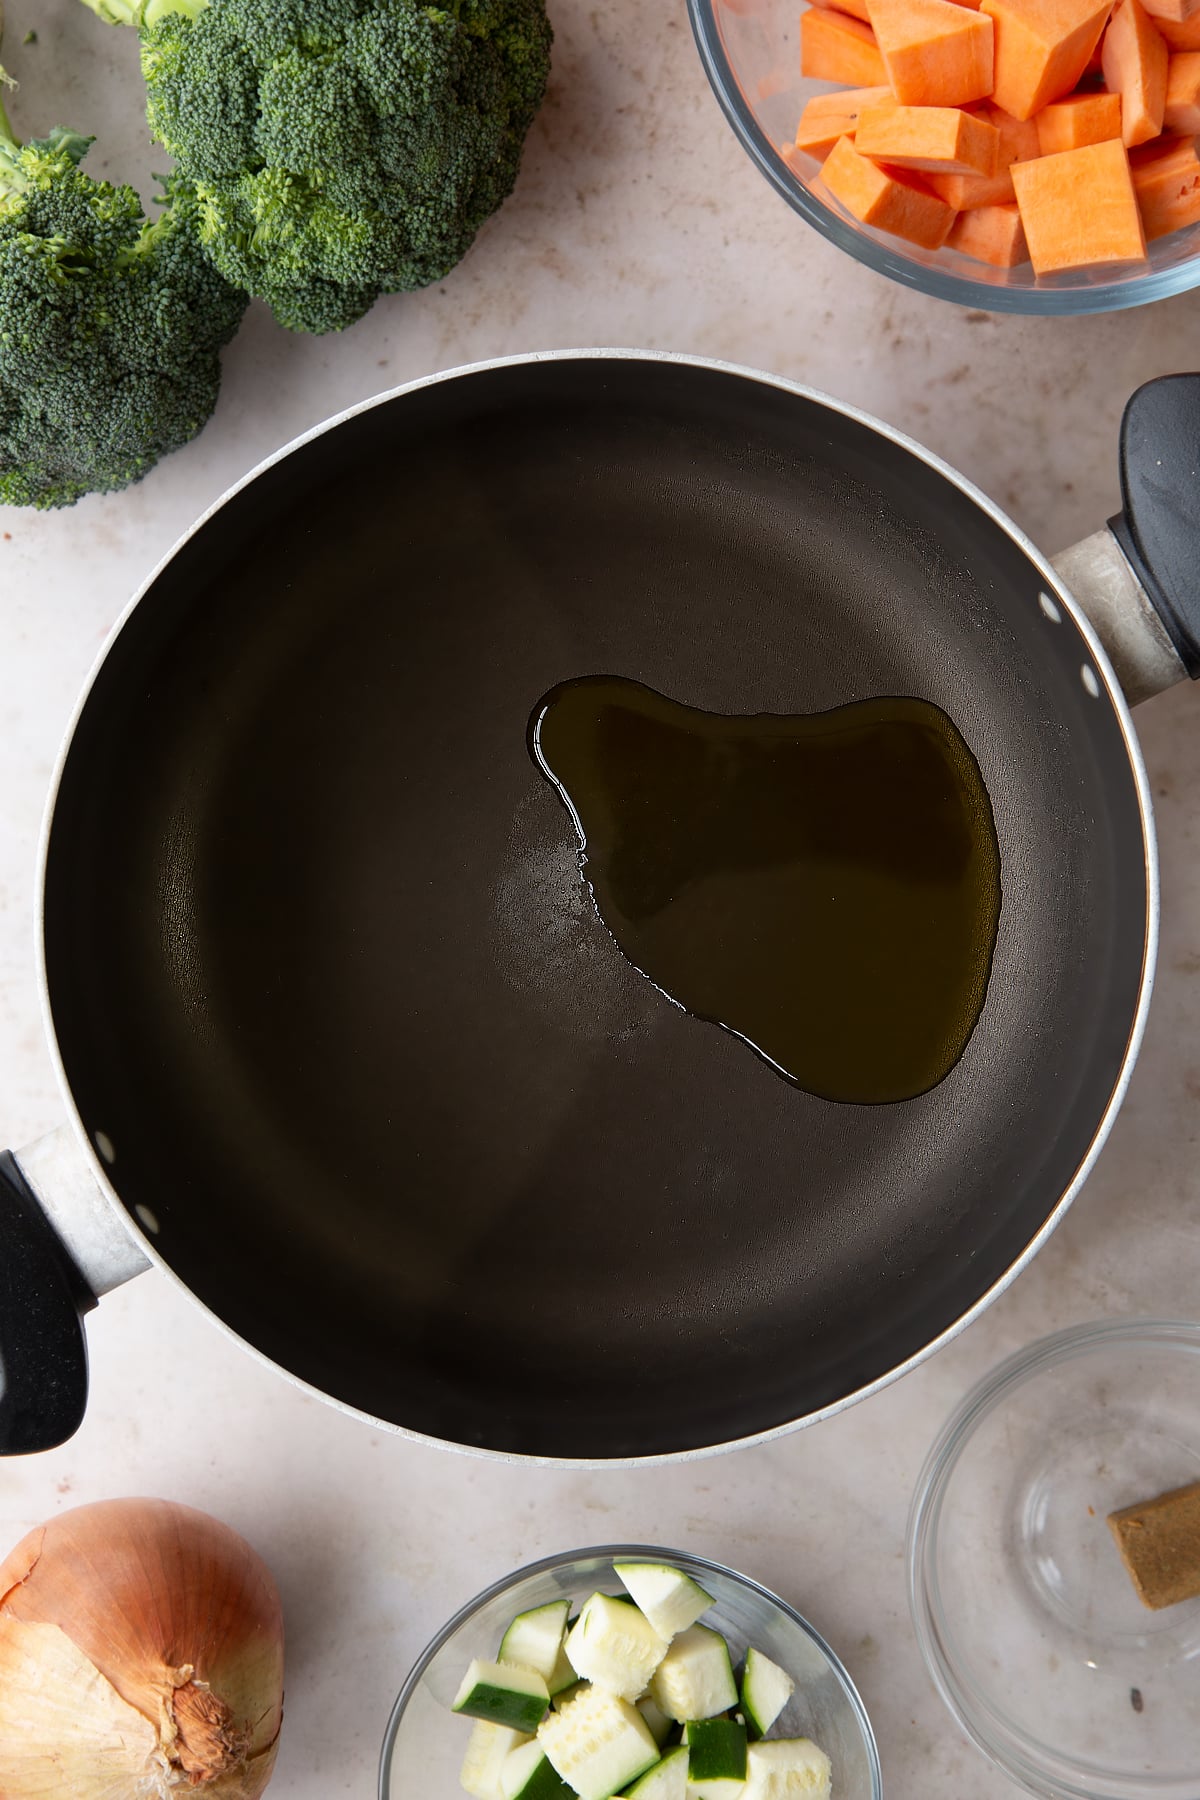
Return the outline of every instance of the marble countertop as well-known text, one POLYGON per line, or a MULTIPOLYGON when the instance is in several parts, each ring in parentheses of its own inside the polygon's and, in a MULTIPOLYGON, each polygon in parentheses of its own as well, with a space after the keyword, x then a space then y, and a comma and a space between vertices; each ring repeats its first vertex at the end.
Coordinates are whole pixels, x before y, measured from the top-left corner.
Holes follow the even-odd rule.
MULTIPOLYGON (((1141 1059, 1110 1141, 1081 1198, 1037 1261, 976 1324, 905 1380, 834 1420, 765 1446, 686 1466, 595 1473, 491 1464, 388 1438, 308 1397, 244 1355, 164 1278, 151 1273, 106 1298, 90 1323, 93 1401, 78 1437, 55 1453, 5 1464, 0 1477, 0 1549, 54 1510, 108 1495, 157 1492, 220 1513, 266 1553, 281 1584, 290 1634, 287 1715, 273 1793, 289 1800, 371 1795, 387 1709, 412 1659, 449 1612, 512 1567, 558 1548, 616 1540, 673 1543, 735 1565, 787 1596, 828 1636, 850 1667, 876 1725, 890 1800, 997 1800, 1014 1791, 954 1728, 919 1664, 904 1595, 903 1531, 912 1484, 934 1433, 968 1386, 1000 1358, 1051 1328, 1100 1316, 1194 1316, 1200 1218, 1196 1141, 1200 1055, 1200 710, 1188 685, 1147 704, 1136 717, 1153 783, 1161 846, 1163 923, 1158 982, 1141 1059)), ((856 266, 802 225, 756 173, 724 124, 694 52, 683 0, 550 1, 558 36, 551 96, 531 136, 519 190, 447 282, 418 296, 390 299, 338 339, 288 337, 256 306, 226 357, 223 398, 208 430, 136 489, 52 515, 0 511, 0 1133, 15 1147, 59 1123, 62 1113, 39 1016, 34 956, 36 847, 50 771, 79 686, 126 598, 198 513, 263 456, 346 404, 432 370, 532 348, 608 344, 688 351, 760 366, 826 389, 908 430, 968 474, 1051 553, 1095 528, 1117 507, 1116 429, 1124 399, 1146 377, 1195 366, 1200 293, 1120 316, 1050 322, 965 312, 902 290, 856 266)), ((105 30, 74 0, 9 0, 9 42, 22 82, 11 111, 31 135, 58 119, 101 133, 93 166, 142 181, 156 160, 139 125, 133 36, 105 30)))

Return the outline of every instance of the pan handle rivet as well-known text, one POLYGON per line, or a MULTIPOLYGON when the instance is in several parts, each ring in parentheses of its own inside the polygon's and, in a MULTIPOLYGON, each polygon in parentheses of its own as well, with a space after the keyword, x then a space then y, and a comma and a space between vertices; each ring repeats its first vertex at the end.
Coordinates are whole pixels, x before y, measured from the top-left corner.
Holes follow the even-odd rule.
POLYGON ((152 1234, 158 1235, 160 1228, 158 1220, 154 1212, 147 1206, 137 1202, 134 1207, 134 1211, 138 1219, 145 1229, 152 1234))
POLYGON ((1089 664, 1083 664, 1080 672, 1083 685, 1088 694, 1094 697, 1099 697, 1100 691, 1100 686, 1097 676, 1089 664))
POLYGON ((105 1132, 97 1130, 93 1135, 96 1148, 101 1158, 107 1165, 112 1166, 115 1161, 115 1149, 111 1140, 105 1132))
POLYGON ((1040 591, 1038 598, 1040 608, 1045 616, 1053 622, 1057 623, 1061 622, 1062 615, 1057 603, 1044 591, 1040 591))

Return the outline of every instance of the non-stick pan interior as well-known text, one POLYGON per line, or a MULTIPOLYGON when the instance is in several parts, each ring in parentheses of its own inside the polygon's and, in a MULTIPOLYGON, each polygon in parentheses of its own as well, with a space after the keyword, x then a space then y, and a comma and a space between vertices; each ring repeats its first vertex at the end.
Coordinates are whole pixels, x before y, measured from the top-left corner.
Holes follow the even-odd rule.
POLYGON ((124 628, 85 706, 56 803, 46 878, 46 953, 53 1019, 83 1124, 115 1148, 112 1177, 127 1208, 149 1209, 163 1255, 203 1301, 266 1356, 350 1406, 440 1439, 507 1452, 596 1459, 664 1454, 738 1439, 820 1411, 887 1374, 952 1326, 1019 1258, 1077 1174, 1118 1081, 1138 1003, 1147 934, 1146 856, 1137 793, 1121 728, 1079 634, 1005 530, 935 470, 866 425, 764 382, 690 364, 582 357, 479 370, 375 405, 289 454, 227 503, 176 554, 124 628), (839 1106, 790 1087, 734 1037, 684 1015, 624 962, 586 901, 569 817, 526 749, 530 709, 555 682, 596 673, 630 676, 684 702, 722 712, 812 712, 871 695, 920 695, 948 711, 982 766, 1001 839, 1003 912, 988 1000, 964 1057, 938 1088, 903 1105, 839 1106))

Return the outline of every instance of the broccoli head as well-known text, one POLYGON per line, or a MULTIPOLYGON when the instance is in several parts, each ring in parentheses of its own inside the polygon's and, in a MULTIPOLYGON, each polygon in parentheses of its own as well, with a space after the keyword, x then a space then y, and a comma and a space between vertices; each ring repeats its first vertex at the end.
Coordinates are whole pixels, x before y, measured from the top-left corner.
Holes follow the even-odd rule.
POLYGON ((200 204, 183 183, 169 180, 164 215, 149 224, 134 189, 88 178, 78 167, 92 140, 57 126, 46 139, 18 145, 0 105, 0 503, 46 508, 71 504, 85 494, 123 488, 145 474, 160 457, 190 441, 211 415, 219 388, 219 349, 235 334, 247 299, 226 281, 198 248, 195 220, 200 204))
POLYGON ((199 235, 216 265, 230 281, 267 301, 282 325, 317 333, 343 328, 362 315, 380 294, 417 289, 445 277, 514 186, 525 136, 541 101, 548 77, 551 29, 541 0, 139 0, 85 0, 103 19, 139 26, 151 129, 199 195, 199 235))

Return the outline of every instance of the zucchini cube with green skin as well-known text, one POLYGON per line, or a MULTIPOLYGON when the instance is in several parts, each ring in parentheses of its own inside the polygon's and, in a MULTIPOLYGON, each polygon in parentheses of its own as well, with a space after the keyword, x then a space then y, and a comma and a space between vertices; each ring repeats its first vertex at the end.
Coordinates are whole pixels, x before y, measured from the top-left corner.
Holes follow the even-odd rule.
POLYGON ((585 1684, 560 1711, 550 1714, 538 1728, 537 1738, 552 1766, 582 1800, 607 1800, 659 1761, 657 1744, 634 1706, 599 1687, 585 1684))
POLYGON ((651 1684, 651 1696, 664 1713, 678 1721, 697 1721, 711 1718, 734 1707, 738 1698, 727 1645, 719 1633, 700 1625, 693 1625, 674 1639, 654 1674, 651 1684))
POLYGON ((686 1747, 678 1746, 664 1754, 660 1761, 625 1791, 625 1800, 688 1800, 688 1753, 686 1747))
MULTIPOLYGON (((548 1603, 517 1615, 504 1633, 498 1653, 498 1662, 529 1669, 542 1676, 551 1695, 557 1690, 550 1684, 560 1660, 569 1610, 569 1601, 565 1600, 548 1603)), ((572 1670, 568 1679, 575 1678, 572 1670)))
POLYGON ((552 1698, 552 1706, 555 1711, 561 1711, 577 1694, 581 1690, 589 1684, 576 1677, 573 1668, 571 1674, 571 1682, 564 1688, 559 1690, 552 1698))
POLYGON ((579 1679, 575 1670, 566 1654, 565 1639, 560 1645, 554 1667, 547 1679, 547 1685, 552 1701, 575 1685, 579 1679))
POLYGON ((532 1738, 515 1730, 483 1720, 476 1720, 471 1731, 460 1774, 460 1786, 476 1800, 503 1800, 501 1773, 508 1756, 519 1747, 534 1742, 532 1738))
POLYGON ((690 1721, 687 1726, 688 1780, 689 1792, 702 1800, 736 1800, 745 1783, 747 1771, 747 1732, 744 1724, 724 1717, 690 1721))
POLYGON ((510 1665, 476 1659, 471 1662, 451 1708, 456 1712, 529 1734, 534 1731, 548 1709, 549 1696, 545 1680, 536 1672, 510 1665))
POLYGON ((784 1709, 795 1689, 795 1682, 787 1673, 753 1646, 747 1650, 742 1678, 740 1701, 750 1739, 764 1737, 784 1709))
POLYGON ((636 1701, 637 1709, 650 1730, 660 1751, 674 1730, 676 1722, 666 1716, 650 1695, 644 1695, 636 1701))
POLYGON ((667 1641, 658 1634, 636 1605, 596 1592, 586 1602, 565 1643, 566 1654, 579 1676, 630 1702, 642 1694, 668 1648, 667 1641))
POLYGON ((567 1786, 549 1761, 541 1745, 534 1739, 511 1751, 505 1761, 500 1772, 500 1785, 504 1800, 574 1800, 572 1790, 567 1786))
POLYGON ((647 1563, 614 1563, 614 1572, 622 1582, 636 1604, 659 1634, 668 1640, 695 1623, 714 1603, 712 1597, 687 1575, 670 1565, 647 1563))
POLYGON ((832 1772, 829 1757, 810 1739, 777 1739, 750 1745, 747 1755, 747 1780, 742 1792, 742 1800, 831 1800, 832 1772))

